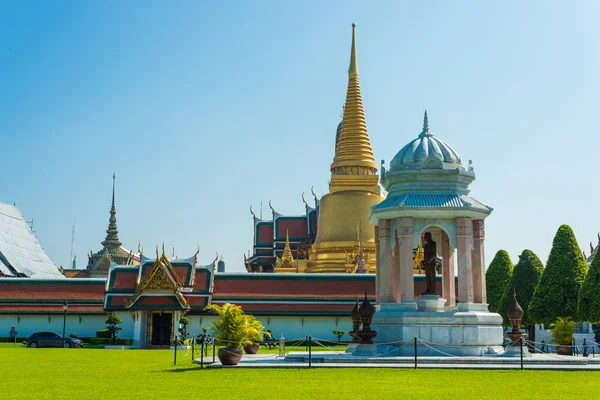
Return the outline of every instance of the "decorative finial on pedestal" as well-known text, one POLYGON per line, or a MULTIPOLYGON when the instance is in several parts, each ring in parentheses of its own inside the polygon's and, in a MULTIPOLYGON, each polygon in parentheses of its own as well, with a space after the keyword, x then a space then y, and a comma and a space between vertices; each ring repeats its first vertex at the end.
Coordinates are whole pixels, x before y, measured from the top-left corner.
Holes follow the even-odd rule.
POLYGON ((513 298, 512 302, 507 311, 507 315, 511 325, 512 330, 506 334, 511 340, 511 346, 520 346, 520 339, 525 339, 528 335, 525 333, 520 331, 520 327, 522 319, 524 315, 524 311, 517 301, 516 289, 517 288, 513 287, 513 298))
POLYGON ((376 332, 370 329, 372 318, 375 312, 375 308, 368 299, 367 294, 367 290, 365 287, 365 296, 363 301, 359 308, 360 316, 363 327, 361 331, 357 334, 360 338, 360 344, 371 344, 373 343, 372 339, 378 334, 376 332))

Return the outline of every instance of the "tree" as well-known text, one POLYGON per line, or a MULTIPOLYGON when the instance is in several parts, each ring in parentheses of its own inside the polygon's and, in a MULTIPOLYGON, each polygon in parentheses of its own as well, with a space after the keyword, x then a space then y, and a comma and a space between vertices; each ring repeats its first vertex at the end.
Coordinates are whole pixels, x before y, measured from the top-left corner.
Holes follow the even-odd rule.
POLYGON ((578 306, 578 314, 579 320, 595 323, 600 323, 600 251, 597 251, 593 259, 582 286, 579 293, 578 306))
POLYGON ((105 322, 107 326, 106 325, 106 330, 107 330, 113 343, 114 343, 117 338, 118 334, 118 330, 119 331, 123 329, 117 326, 117 325, 122 323, 121 317, 111 312, 108 313, 108 318, 105 322))
POLYGON ((503 323, 506 327, 510 325, 507 314, 508 309, 513 299, 513 291, 516 290, 517 300, 519 304, 525 312, 521 324, 526 326, 529 333, 529 339, 535 342, 535 325, 528 310, 529 305, 544 269, 544 266, 537 256, 530 250, 525 249, 519 256, 519 261, 514 268, 513 274, 498 307, 497 311, 503 318, 503 323))
POLYGON ((490 264, 486 272, 486 289, 489 312, 498 312, 498 308, 504 294, 513 274, 513 265, 508 254, 505 250, 499 250, 490 264))
POLYGON ((556 233, 546 267, 537 286, 532 300, 529 306, 529 312, 534 322, 549 325, 555 322, 558 317, 571 317, 578 321, 577 310, 578 295, 586 274, 588 267, 571 228, 567 225, 561 225, 556 233))
POLYGON ((177 329, 182 340, 186 339, 188 335, 187 326, 188 326, 190 322, 189 318, 185 317, 181 317, 179 321, 181 327, 177 329))
POLYGON ((339 342, 343 336, 346 332, 345 330, 341 330, 337 328, 335 328, 332 332, 332 333, 337 336, 339 342))

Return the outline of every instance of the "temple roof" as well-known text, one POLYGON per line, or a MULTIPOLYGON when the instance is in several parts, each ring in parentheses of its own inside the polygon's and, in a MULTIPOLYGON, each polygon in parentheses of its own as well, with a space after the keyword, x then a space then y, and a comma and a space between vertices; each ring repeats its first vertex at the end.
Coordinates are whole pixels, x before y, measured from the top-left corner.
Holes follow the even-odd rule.
POLYGON ((64 278, 60 272, 44 251, 30 229, 22 214, 16 206, 0 203, 0 276, 17 277, 44 278, 64 278))
POLYGON ((479 209, 482 211, 492 211, 489 207, 471 197, 466 195, 448 194, 419 194, 411 193, 395 196, 390 196, 378 204, 372 207, 373 210, 379 210, 404 207, 425 208, 458 208, 479 209))

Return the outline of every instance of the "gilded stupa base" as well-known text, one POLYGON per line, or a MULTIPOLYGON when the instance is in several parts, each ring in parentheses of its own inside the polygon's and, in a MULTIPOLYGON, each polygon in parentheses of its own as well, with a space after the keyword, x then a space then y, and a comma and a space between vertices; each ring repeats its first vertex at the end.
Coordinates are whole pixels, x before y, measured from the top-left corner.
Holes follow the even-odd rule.
MULTIPOLYGON (((304 272, 309 273, 357 273, 359 256, 359 251, 355 242, 342 242, 338 243, 324 243, 320 246, 313 247, 312 253, 306 267, 304 272)), ((375 273, 376 269, 375 256, 375 248, 374 244, 369 245, 365 244, 363 250, 363 255, 366 266, 366 273, 375 273)))

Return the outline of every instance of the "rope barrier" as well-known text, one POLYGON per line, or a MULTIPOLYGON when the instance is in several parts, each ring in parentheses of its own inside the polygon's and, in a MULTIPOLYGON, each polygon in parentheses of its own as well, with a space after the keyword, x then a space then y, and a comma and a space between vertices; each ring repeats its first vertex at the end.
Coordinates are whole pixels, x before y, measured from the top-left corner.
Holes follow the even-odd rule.
MULTIPOLYGON (((421 342, 422 343, 427 347, 445 356, 456 357, 456 356, 442 351, 431 346, 424 341, 420 339, 417 338, 417 342, 421 342)), ((450 347, 458 347, 456 346, 447 346, 450 347)))

